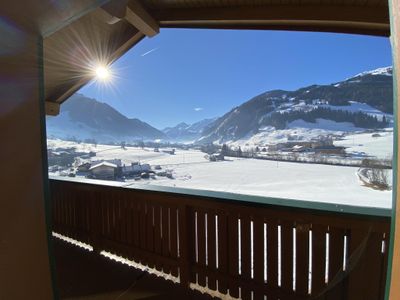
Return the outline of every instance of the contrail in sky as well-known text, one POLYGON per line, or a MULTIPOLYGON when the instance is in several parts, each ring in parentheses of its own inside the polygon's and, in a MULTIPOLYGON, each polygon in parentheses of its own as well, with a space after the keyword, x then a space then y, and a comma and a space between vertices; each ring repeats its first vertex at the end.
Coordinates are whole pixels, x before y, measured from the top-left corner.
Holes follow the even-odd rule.
POLYGON ((140 55, 143 57, 157 50, 159 48, 154 48, 150 50, 140 55))

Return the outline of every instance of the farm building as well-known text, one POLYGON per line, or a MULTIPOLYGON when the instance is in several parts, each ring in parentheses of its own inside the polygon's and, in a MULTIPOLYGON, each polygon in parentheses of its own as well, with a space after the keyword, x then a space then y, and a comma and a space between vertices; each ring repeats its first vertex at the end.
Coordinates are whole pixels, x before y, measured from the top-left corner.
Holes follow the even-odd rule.
POLYGON ((99 163, 91 167, 90 167, 89 171, 90 171, 94 178, 99 179, 107 180, 111 180, 115 179, 117 172, 117 170, 118 166, 112 163, 107 162, 103 162, 99 163))

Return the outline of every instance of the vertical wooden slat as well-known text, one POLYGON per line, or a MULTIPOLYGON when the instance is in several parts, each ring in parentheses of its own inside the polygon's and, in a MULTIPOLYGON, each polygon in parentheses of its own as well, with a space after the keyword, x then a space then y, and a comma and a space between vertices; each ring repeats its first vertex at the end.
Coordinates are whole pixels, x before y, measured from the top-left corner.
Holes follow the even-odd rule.
POLYGON ((69 201, 70 203, 70 219, 72 231, 72 235, 70 236, 74 239, 77 239, 77 231, 75 219, 75 211, 76 197, 71 197, 69 201))
POLYGON ((68 216, 69 210, 68 201, 68 197, 70 193, 70 192, 64 195, 63 203, 64 215, 64 219, 65 233, 68 237, 70 235, 69 220, 68 216))
MULTIPOLYGON (((228 216, 228 264, 229 274, 231 278, 238 278, 239 272, 238 274, 239 266, 238 264, 239 260, 238 233, 238 215, 230 212, 228 216)), ((238 298, 239 296, 239 286, 235 280, 230 280, 228 286, 229 290, 229 294, 233 297, 238 298)))
MULTIPOLYGON (((357 230, 353 229, 350 233, 349 238, 349 256, 351 256, 351 268, 347 279, 348 283, 347 289, 347 299, 356 300, 366 299, 361 291, 365 288, 366 281, 365 274, 365 270, 366 264, 370 263, 365 260, 365 253, 370 245, 368 245, 369 237, 367 230, 357 230)), ((375 255, 379 257, 379 251, 375 255)))
MULTIPOLYGON (((116 227, 116 199, 114 198, 108 198, 110 202, 110 234, 111 240, 115 240, 117 238, 116 227)), ((115 250, 113 247, 113 252, 115 252, 115 250)))
MULTIPOLYGON (((105 226, 105 235, 108 240, 110 237, 111 228, 110 219, 109 201, 102 196, 102 198, 104 202, 105 226)), ((85 213, 83 211, 83 217, 85 213)))
POLYGON ((96 197, 93 197, 93 193, 89 199, 90 201, 90 220, 91 236, 91 240, 94 251, 98 253, 102 250, 101 239, 100 240, 101 225, 100 212, 99 208, 96 204, 96 197))
MULTIPOLYGON (((141 198, 138 204, 139 224, 139 239, 140 249, 145 251, 147 242, 146 241, 146 218, 145 207, 145 203, 141 198)), ((140 261, 143 265, 147 265, 147 255, 141 255, 140 260, 140 261)))
POLYGON ((63 201, 63 216, 64 230, 64 234, 68 236, 69 235, 68 218, 68 205, 67 198, 68 200, 68 195, 70 192, 68 194, 68 192, 64 194, 63 201))
MULTIPOLYGON (((329 227, 329 264, 328 285, 339 273, 343 272, 343 264, 344 242, 344 231, 345 230, 333 227, 329 227)), ((342 281, 330 288, 330 290, 326 292, 326 299, 329 300, 343 299, 344 295, 344 282, 342 281)))
MULTIPOLYGON (((281 234, 281 242, 280 246, 281 258, 281 267, 280 265, 281 273, 281 286, 282 290, 286 291, 292 291, 293 283, 293 227, 292 223, 288 222, 280 222, 281 234)), ((267 278, 267 283, 269 284, 268 276, 267 278)), ((268 229, 268 223, 267 225, 267 231, 268 229)))
POLYGON ((278 224, 271 220, 272 221, 268 221, 267 228, 267 282, 270 288, 275 288, 278 286, 278 249, 278 224))
POLYGON ((127 212, 125 213, 126 219, 126 229, 127 241, 128 245, 132 246, 133 244, 133 238, 132 221, 133 215, 131 203, 132 202, 131 199, 130 200, 127 194, 125 199, 126 203, 125 211, 127 212))
POLYGON ((78 230, 76 222, 75 215, 77 199, 78 197, 75 196, 70 198, 71 216, 71 223, 72 233, 71 237, 76 240, 78 240, 78 230))
POLYGON ((385 295, 386 282, 387 274, 388 261, 389 247, 389 225, 387 230, 383 235, 384 247, 384 251, 382 259, 381 277, 380 282, 380 295, 379 299, 384 299, 385 295))
MULTIPOLYGON (((171 253, 171 257, 177 260, 178 258, 178 238, 177 234, 178 226, 177 216, 178 218, 177 212, 177 208, 174 206, 170 208, 170 244, 171 250, 170 248, 171 253)), ((176 266, 171 268, 171 274, 174 276, 178 276, 178 267, 176 266)))
POLYGON ((51 197, 50 198, 52 201, 52 231, 53 231, 57 232, 58 228, 59 212, 58 204, 59 202, 58 200, 59 198, 57 192, 58 194, 57 188, 56 190, 55 185, 50 185, 50 193, 51 197))
MULTIPOLYGON (((244 280, 251 281, 251 246, 250 217, 243 215, 241 218, 241 274, 244 280)), ((241 287, 241 298, 245 300, 251 299, 251 291, 246 287, 241 287)))
POLYGON ((139 223, 139 219, 138 204, 133 198, 131 202, 131 207, 133 215, 132 223, 133 235, 133 243, 135 247, 140 248, 140 239, 139 234, 140 236, 139 223))
MULTIPOLYGON (((154 212, 154 208, 152 204, 153 203, 148 202, 147 204, 146 202, 146 250, 147 250, 149 254, 154 252, 154 241, 155 243, 154 231, 153 220, 155 219, 154 212)), ((147 263, 149 267, 154 267, 155 263, 154 259, 149 259, 147 263)))
MULTIPOLYGON (((267 222, 267 228, 266 236, 267 242, 267 283, 269 287, 273 289, 278 287, 278 228, 278 224, 272 220, 267 222)), ((289 253, 293 253, 289 245, 289 241, 291 246, 292 244, 291 235, 288 241, 283 238, 283 244, 281 247, 284 254, 289 253)), ((283 266, 287 266, 291 265, 289 261, 285 261, 286 256, 283 256, 283 266)), ((292 274, 292 270, 289 271, 288 274, 292 274)), ((288 230, 289 232, 289 228, 284 228, 288 230)), ((286 279, 285 276, 281 277, 286 279)), ((281 274, 286 276, 286 274, 281 274)), ((287 286, 290 288, 290 285, 287 286)))
MULTIPOLYGON (((122 203, 121 194, 115 195, 113 192, 113 194, 116 199, 116 225, 115 223, 116 230, 116 234, 117 234, 116 238, 119 243, 123 242, 122 231, 123 224, 122 223, 122 203)), ((120 248, 119 250, 118 248, 119 252, 121 252, 120 248)))
POLYGON ((66 193, 60 193, 60 207, 61 211, 60 215, 61 231, 62 234, 67 235, 66 230, 66 210, 65 201, 66 193))
MULTIPOLYGON (((205 235, 205 214, 203 210, 197 210, 197 242, 198 260, 197 264, 201 267, 205 268, 206 264, 206 253, 205 240, 206 242, 205 235)), ((206 286, 206 276, 205 271, 204 269, 200 269, 198 273, 198 284, 203 287, 206 286)))
MULTIPOLYGON (((119 233, 120 233, 119 230, 120 224, 118 214, 119 216, 119 198, 117 197, 111 197, 113 200, 113 227, 114 231, 113 238, 114 241, 118 241, 120 240, 119 233)), ((114 253, 117 254, 118 254, 119 250, 117 244, 115 244, 113 245, 114 249, 114 253)), ((110 192, 110 196, 112 196, 111 194, 110 192)))
POLYGON ((363 299, 370 300, 383 300, 381 293, 381 287, 380 285, 382 277, 387 274, 382 274, 382 267, 384 256, 382 252, 382 239, 383 235, 378 233, 373 232, 370 236, 368 242, 367 247, 365 251, 365 267, 364 274, 368 274, 365 279, 365 287, 362 291, 364 295, 363 299))
MULTIPOLYGON (((162 248, 161 229, 161 212, 162 214, 161 207, 155 203, 154 208, 154 252, 159 255, 163 254, 162 253, 162 248)), ((158 260, 155 264, 155 268, 161 271, 162 269, 162 265, 158 260)))
POLYGON ((92 231, 92 220, 91 195, 94 193, 92 192, 87 192, 86 190, 86 192, 82 194, 81 199, 84 203, 85 209, 85 226, 87 233, 87 237, 86 242, 90 244, 90 238, 92 231))
POLYGON ((62 200, 63 198, 62 193, 59 192, 59 189, 57 189, 57 194, 52 196, 55 197, 56 197, 57 200, 51 199, 54 201, 56 201, 58 210, 59 210, 58 215, 58 220, 57 229, 59 232, 57 233, 62 233, 63 217, 62 212, 63 214, 62 200))
POLYGON ((309 226, 306 224, 298 224, 296 227, 296 294, 303 295, 308 295, 308 287, 309 265, 309 226))
POLYGON ((259 300, 264 300, 264 241, 264 222, 262 217, 256 216, 253 221, 253 230, 254 246, 253 250, 254 252, 253 256, 254 264, 254 280, 257 285, 257 288, 254 293, 254 299, 256 300, 261 299, 259 300))
POLYGON ((133 214, 132 203, 132 199, 129 198, 129 195, 126 195, 126 214, 127 222, 126 220, 127 226, 127 241, 129 246, 128 257, 130 260, 134 259, 134 243, 133 238, 134 240, 133 231, 133 214))
MULTIPOLYGON (((217 252, 216 243, 216 233, 215 212, 213 211, 208 211, 207 214, 207 244, 208 250, 207 248, 208 258, 208 268, 212 271, 216 271, 216 250, 217 252)), ((208 287, 212 290, 216 290, 216 278, 214 275, 210 274, 208 276, 208 287)))
POLYGON ((194 245, 193 241, 194 233, 194 215, 190 208, 183 205, 179 207, 178 211, 178 215, 179 245, 179 254, 180 258, 179 269, 180 283, 183 288, 189 288, 189 285, 192 280, 192 273, 191 269, 192 263, 194 259, 194 245))
POLYGON ((325 280, 325 275, 326 253, 326 237, 327 227, 318 225, 313 225, 312 230, 312 285, 311 289, 312 295, 317 295, 326 287, 325 280))
MULTIPOLYGON (((79 213, 79 227, 82 231, 82 241, 85 241, 86 239, 85 235, 87 235, 87 229, 85 225, 85 199, 80 199, 79 204, 78 211, 79 209, 78 215, 79 213)), ((103 200, 105 199, 100 199, 103 200)))
POLYGON ((218 229, 218 269, 220 273, 224 278, 219 277, 218 282, 218 289, 221 293, 226 294, 228 286, 227 285, 226 275, 228 274, 228 259, 227 261, 228 253, 228 242, 227 221, 227 217, 225 213, 218 211, 218 224, 217 222, 218 229))
MULTIPOLYGON (((104 204, 103 206, 104 200, 101 194, 100 194, 98 199, 97 202, 100 207, 101 225, 101 233, 102 237, 104 237, 106 230, 105 213, 104 204)), ((79 224, 80 228, 82 226, 81 224, 82 212, 81 205, 82 201, 80 201, 79 206, 79 224)))
POLYGON ((127 206, 126 195, 125 193, 121 193, 121 199, 120 204, 121 202, 120 212, 121 218, 120 216, 121 228, 121 242, 125 244, 126 245, 130 243, 128 243, 127 228, 127 206))
MULTIPOLYGON (((66 209, 66 223, 68 230, 68 236, 71 237, 72 235, 71 223, 70 219, 70 199, 73 198, 69 195, 67 196, 70 196, 65 199, 66 209)), ((70 192, 69 194, 71 194, 70 192)))
MULTIPOLYGON (((162 211, 162 253, 163 257, 170 257, 170 245, 169 226, 170 223, 169 218, 169 209, 166 205, 161 207, 162 211)), ((169 274, 171 270, 171 266, 166 264, 163 264, 163 272, 167 274, 169 274)))

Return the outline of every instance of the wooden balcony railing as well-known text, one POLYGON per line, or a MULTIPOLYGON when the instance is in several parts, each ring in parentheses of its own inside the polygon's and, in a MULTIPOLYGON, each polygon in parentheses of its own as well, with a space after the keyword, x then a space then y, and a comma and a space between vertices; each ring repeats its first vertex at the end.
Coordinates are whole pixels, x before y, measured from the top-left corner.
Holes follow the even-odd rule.
POLYGON ((301 209, 282 206, 223 199, 211 197, 62 181, 50 180, 53 216, 53 231, 91 245, 97 251, 106 251, 179 278, 179 283, 186 287, 196 287, 218 296, 229 295, 235 298, 276 300, 293 299, 347 299, 351 300, 366 299, 383 299, 387 265, 387 249, 391 219, 387 216, 343 213, 313 209, 301 209))

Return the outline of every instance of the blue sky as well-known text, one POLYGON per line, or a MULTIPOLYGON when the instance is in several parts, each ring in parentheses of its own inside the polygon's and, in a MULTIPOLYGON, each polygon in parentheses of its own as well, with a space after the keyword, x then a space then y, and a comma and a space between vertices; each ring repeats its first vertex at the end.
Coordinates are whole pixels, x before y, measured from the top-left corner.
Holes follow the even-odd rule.
POLYGON ((109 104, 126 116, 138 118, 159 129, 182 122, 192 123, 207 118, 220 116, 236 106, 263 92, 274 89, 294 90, 312 84, 328 84, 345 79, 360 72, 392 64, 391 52, 389 38, 341 34, 274 31, 251 31, 164 29, 157 36, 143 40, 111 66, 115 75, 111 88, 96 82, 80 89, 83 94, 109 104))

